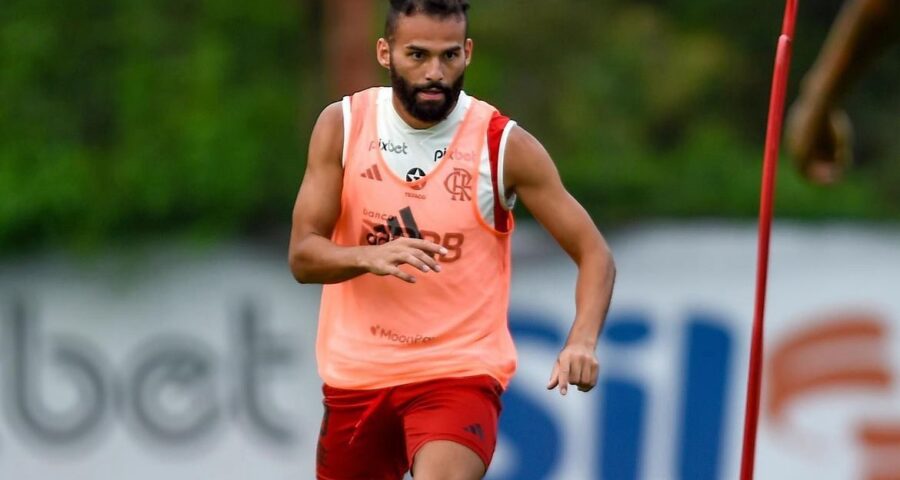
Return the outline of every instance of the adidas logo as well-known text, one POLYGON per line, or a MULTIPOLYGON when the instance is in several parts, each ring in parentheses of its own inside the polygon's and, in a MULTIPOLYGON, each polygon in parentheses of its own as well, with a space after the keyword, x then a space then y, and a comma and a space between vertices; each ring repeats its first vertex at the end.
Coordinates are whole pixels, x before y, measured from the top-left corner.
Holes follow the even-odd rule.
POLYGON ((405 237, 417 239, 422 239, 423 236, 417 224, 410 207, 399 210, 400 216, 399 220, 396 216, 388 216, 385 224, 376 224, 366 221, 367 224, 371 225, 371 233, 366 234, 366 242, 370 245, 379 245, 397 238, 405 237), (401 220, 404 224, 401 226, 401 220))
POLYGON ((373 180, 382 181, 382 178, 377 165, 373 165, 368 168, 365 172, 361 174, 361 177, 366 178, 373 180))
POLYGON ((483 441, 485 438, 484 432, 481 425, 477 423, 464 427, 464 430, 478 437, 483 441))

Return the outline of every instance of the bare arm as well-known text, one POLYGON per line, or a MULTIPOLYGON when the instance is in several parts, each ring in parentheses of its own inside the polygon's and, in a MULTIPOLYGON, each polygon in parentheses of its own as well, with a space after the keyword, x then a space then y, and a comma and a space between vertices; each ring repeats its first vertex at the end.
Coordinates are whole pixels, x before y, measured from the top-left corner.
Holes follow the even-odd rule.
POLYGON ((598 366, 595 352, 598 338, 610 304, 615 274, 614 262, 608 246, 586 211, 565 189, 550 156, 538 141, 523 129, 515 127, 510 135, 507 147, 504 174, 507 191, 515 191, 519 198, 533 215, 576 263, 579 270, 576 289, 576 316, 565 345, 554 367, 548 388, 552 389, 559 385, 561 394, 565 394, 569 384, 577 385, 580 391, 588 391, 596 385, 598 366))
POLYGON ((303 283, 336 283, 351 279, 368 272, 378 275, 392 275, 408 282, 415 282, 414 277, 398 268, 401 263, 409 264, 424 272, 441 270, 432 256, 436 253, 447 254, 443 248, 431 242, 415 239, 399 239, 380 246, 338 246, 331 241, 331 235, 340 214, 343 173, 341 161, 343 142, 343 122, 340 102, 327 107, 320 116, 314 128, 310 142, 307 168, 293 210, 291 237, 289 249, 289 262, 292 273, 297 281, 303 283))
POLYGON ((828 183, 835 181, 850 161, 851 153, 851 128, 849 119, 844 111, 837 105, 849 87, 878 55, 898 39, 897 23, 900 18, 900 0, 848 0, 835 23, 816 62, 802 82, 800 96, 791 109, 787 123, 787 143, 802 173, 814 181, 828 183))
POLYGON ((803 82, 803 95, 814 95, 822 102, 829 105, 837 102, 846 91, 848 87, 877 56, 898 37, 897 21, 900 17, 900 3, 896 0, 849 0, 840 13, 815 64, 803 82))

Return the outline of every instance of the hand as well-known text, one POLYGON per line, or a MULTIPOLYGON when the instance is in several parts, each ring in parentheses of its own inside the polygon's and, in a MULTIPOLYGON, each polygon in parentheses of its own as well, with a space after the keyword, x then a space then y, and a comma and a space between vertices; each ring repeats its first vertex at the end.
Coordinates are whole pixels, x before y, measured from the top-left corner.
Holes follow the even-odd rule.
POLYGON ((579 391, 588 392, 596 385, 599 371, 599 364, 594 349, 585 345, 569 344, 562 350, 553 369, 547 389, 552 391, 558 384, 561 395, 566 395, 569 384, 576 385, 579 391))
POLYGON ((846 113, 840 109, 825 110, 802 98, 792 107, 788 115, 786 126, 786 143, 801 173, 809 180, 821 184, 832 184, 839 180, 852 159, 852 125, 846 113))
POLYGON ((427 240, 407 238, 403 237, 377 246, 364 247, 360 264, 369 272, 380 276, 391 275, 410 283, 415 283, 416 278, 398 268, 402 264, 408 264, 424 272, 440 272, 441 268, 433 256, 437 254, 444 255, 448 253, 447 249, 437 244, 427 240))

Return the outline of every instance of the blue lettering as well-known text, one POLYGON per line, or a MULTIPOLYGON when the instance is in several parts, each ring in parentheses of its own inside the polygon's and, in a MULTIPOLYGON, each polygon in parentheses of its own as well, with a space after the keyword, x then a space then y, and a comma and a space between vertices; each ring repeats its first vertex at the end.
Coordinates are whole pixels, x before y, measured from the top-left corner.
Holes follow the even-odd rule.
MULTIPOLYGON (((511 444, 516 453, 516 460, 514 470, 501 476, 491 475, 491 480, 539 480, 547 478, 557 468, 563 441, 563 436, 557 423, 541 405, 528 399, 526 395, 520 393, 514 381, 503 395, 503 414, 501 415, 499 428, 505 442, 511 444)), ((554 322, 546 317, 532 313, 514 312, 510 314, 511 332, 517 342, 534 342, 542 344, 555 351, 562 345, 563 339, 553 326, 554 322)))
MULTIPOLYGON (((602 374, 600 384, 600 398, 596 432, 600 432, 600 452, 597 468, 602 478, 609 479, 634 480, 640 478, 640 454, 643 449, 647 397, 645 389, 634 380, 602 374)), ((637 346, 645 344, 651 338, 650 320, 641 312, 631 311, 611 312, 602 338, 606 343, 623 346, 637 346)))
POLYGON ((725 417, 725 398, 731 361, 732 340, 728 332, 720 326, 723 321, 707 314, 692 314, 689 318, 686 344, 684 350, 684 385, 682 405, 678 465, 679 479, 704 480, 718 478, 721 461, 723 421, 725 417))

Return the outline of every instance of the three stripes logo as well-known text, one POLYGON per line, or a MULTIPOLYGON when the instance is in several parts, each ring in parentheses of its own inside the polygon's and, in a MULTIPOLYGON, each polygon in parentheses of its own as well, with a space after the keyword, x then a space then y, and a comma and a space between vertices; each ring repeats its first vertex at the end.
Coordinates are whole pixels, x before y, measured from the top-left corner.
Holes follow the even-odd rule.
POLYGON ((380 182, 383 181, 379 170, 377 164, 373 164, 372 166, 367 169, 361 175, 361 177, 370 179, 371 180, 375 180, 380 182))
POLYGON ((393 215, 383 211, 376 211, 363 208, 362 213, 362 221, 359 244, 373 246, 382 245, 400 238, 421 239, 440 245, 448 251, 444 254, 440 255, 441 261, 445 263, 456 262, 462 258, 464 250, 465 234, 460 232, 438 232, 420 228, 410 205, 399 210, 398 215, 393 215))
POLYGON ((405 237, 419 239, 424 238, 413 215, 410 206, 399 210, 400 218, 393 216, 387 217, 385 224, 377 224, 366 221, 365 223, 371 227, 371 232, 366 234, 366 242, 370 245, 378 245, 386 243, 396 238, 405 237))
POLYGON ((481 425, 479 423, 475 423, 464 427, 465 431, 479 437, 480 440, 485 441, 485 435, 481 425))

